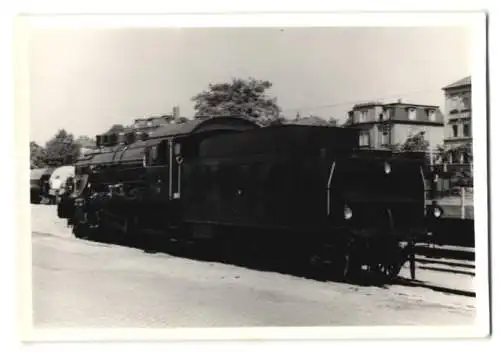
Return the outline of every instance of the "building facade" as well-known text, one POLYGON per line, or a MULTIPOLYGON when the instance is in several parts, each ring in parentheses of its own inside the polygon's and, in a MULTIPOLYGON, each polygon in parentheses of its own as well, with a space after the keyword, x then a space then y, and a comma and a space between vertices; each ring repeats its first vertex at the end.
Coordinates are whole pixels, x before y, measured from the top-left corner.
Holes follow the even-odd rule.
MULTIPOLYGON (((443 88, 445 99, 446 129, 444 143, 445 149, 454 149, 472 143, 472 120, 471 93, 471 77, 468 76, 443 88)), ((455 156, 463 162, 464 156, 455 156)), ((458 160, 452 162, 459 162, 458 160)))
POLYGON ((421 132, 425 133, 425 138, 429 143, 430 148, 435 149, 442 143, 444 135, 444 118, 438 106, 404 103, 400 101, 396 103, 384 104, 376 102, 372 102, 355 105, 350 112, 345 126, 358 128, 360 132, 359 142, 361 147, 372 149, 390 149, 405 142, 407 138, 421 132))

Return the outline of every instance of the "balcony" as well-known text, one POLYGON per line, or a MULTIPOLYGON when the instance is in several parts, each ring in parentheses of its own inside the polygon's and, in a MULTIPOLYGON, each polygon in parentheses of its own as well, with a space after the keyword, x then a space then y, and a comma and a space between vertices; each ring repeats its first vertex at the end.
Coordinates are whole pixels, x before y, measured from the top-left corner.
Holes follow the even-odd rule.
POLYGON ((471 111, 467 109, 468 110, 460 110, 462 111, 455 110, 451 110, 449 113, 449 121, 451 121, 461 119, 471 119, 471 111))
POLYGON ((447 144, 461 144, 472 141, 472 137, 470 136, 457 136, 455 137, 448 137, 443 140, 444 143, 447 144))

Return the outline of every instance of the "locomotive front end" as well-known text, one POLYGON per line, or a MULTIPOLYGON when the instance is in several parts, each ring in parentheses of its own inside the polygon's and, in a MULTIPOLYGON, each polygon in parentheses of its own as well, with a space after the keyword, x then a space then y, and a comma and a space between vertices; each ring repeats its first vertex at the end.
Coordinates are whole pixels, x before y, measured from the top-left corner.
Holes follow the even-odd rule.
POLYGON ((345 250, 350 257, 350 266, 358 269, 365 267, 369 269, 381 271, 392 277, 398 274, 405 262, 409 260, 413 273, 414 243, 427 239, 427 227, 425 191, 425 181, 421 163, 417 160, 413 160, 396 156, 377 156, 355 155, 333 162, 329 182, 329 212, 330 220, 337 232, 342 234, 346 244, 345 250))
POLYGON ((412 161, 408 161, 395 158, 389 159, 365 159, 360 157, 337 161, 333 177, 333 181, 336 187, 335 198, 342 203, 341 210, 345 226, 358 236, 374 236, 380 232, 392 234, 402 240, 408 240, 408 238, 419 238, 425 234, 425 181, 419 164, 412 161))

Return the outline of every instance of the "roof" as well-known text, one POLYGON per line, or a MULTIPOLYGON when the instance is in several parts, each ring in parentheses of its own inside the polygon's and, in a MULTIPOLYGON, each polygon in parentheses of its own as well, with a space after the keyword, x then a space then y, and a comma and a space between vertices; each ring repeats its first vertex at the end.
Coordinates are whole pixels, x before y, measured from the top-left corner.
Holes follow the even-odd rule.
POLYGON ((219 117, 201 118, 195 119, 182 123, 174 124, 170 124, 158 127, 157 129, 152 131, 149 136, 149 139, 172 136, 185 135, 198 131, 202 131, 206 129, 210 126, 219 124, 219 128, 226 127, 236 127, 236 125, 251 127, 259 127, 259 125, 249 119, 238 116, 217 116, 219 117))
POLYGON ((153 138, 166 136, 183 135, 188 134, 201 124, 203 120, 201 119, 197 119, 193 120, 190 120, 186 122, 179 124, 173 124, 163 125, 154 130, 150 133, 149 138, 153 138))
POLYGON ((202 158, 239 158, 243 156, 260 155, 279 155, 296 156, 305 153, 316 153, 319 149, 324 147, 335 148, 339 150, 352 150, 357 146, 358 140, 358 133, 354 130, 337 127, 294 125, 276 125, 248 131, 243 134, 227 134, 206 139, 201 143, 199 153, 202 158))
POLYGON ((39 168, 37 169, 31 169, 30 172, 30 179, 32 180, 39 179, 43 176, 46 175, 50 175, 53 169, 51 168, 39 168))
POLYGON ((362 103, 354 104, 353 109, 362 108, 377 106, 380 106, 385 105, 381 102, 366 102, 362 103))
POLYGON ((463 87, 472 85, 471 84, 471 76, 467 76, 467 77, 461 79, 449 85, 444 87, 443 90, 447 90, 449 89, 463 87))
POLYGON ((439 107, 438 105, 416 104, 417 103, 405 102, 391 102, 393 103, 375 104, 370 104, 354 105, 352 109, 349 111, 357 111, 363 109, 361 108, 366 108, 375 106, 388 107, 400 106, 403 107, 420 107, 434 109, 438 109, 439 107))
POLYGON ((50 177, 50 180, 54 180, 57 176, 63 181, 64 181, 69 177, 74 177, 75 173, 75 168, 74 166, 66 165, 67 166, 62 166, 55 169, 50 177))
POLYGON ((398 102, 395 102, 391 103, 383 104, 384 108, 386 106, 398 106, 413 107, 417 107, 434 108, 436 109, 440 107, 436 105, 417 104, 414 103, 398 102))

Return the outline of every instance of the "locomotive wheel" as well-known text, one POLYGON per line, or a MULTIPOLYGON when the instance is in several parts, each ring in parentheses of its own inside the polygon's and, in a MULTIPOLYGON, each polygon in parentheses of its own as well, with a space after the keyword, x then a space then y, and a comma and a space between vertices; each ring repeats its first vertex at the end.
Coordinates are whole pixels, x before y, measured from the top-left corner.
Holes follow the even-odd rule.
MULTIPOLYGON (((387 257, 387 254, 384 259, 373 259, 373 265, 370 266, 370 270, 373 272, 377 272, 382 275, 386 277, 390 280, 394 280, 399 274, 406 260, 407 255, 405 253, 399 246, 387 245, 387 249, 392 247, 392 250, 387 257)), ((382 253, 382 249, 375 249, 380 253, 382 253)))
POLYGON ((378 264, 376 267, 376 271, 387 277, 391 280, 395 279, 399 274, 401 269, 402 265, 396 263, 392 263, 390 264, 378 264))

